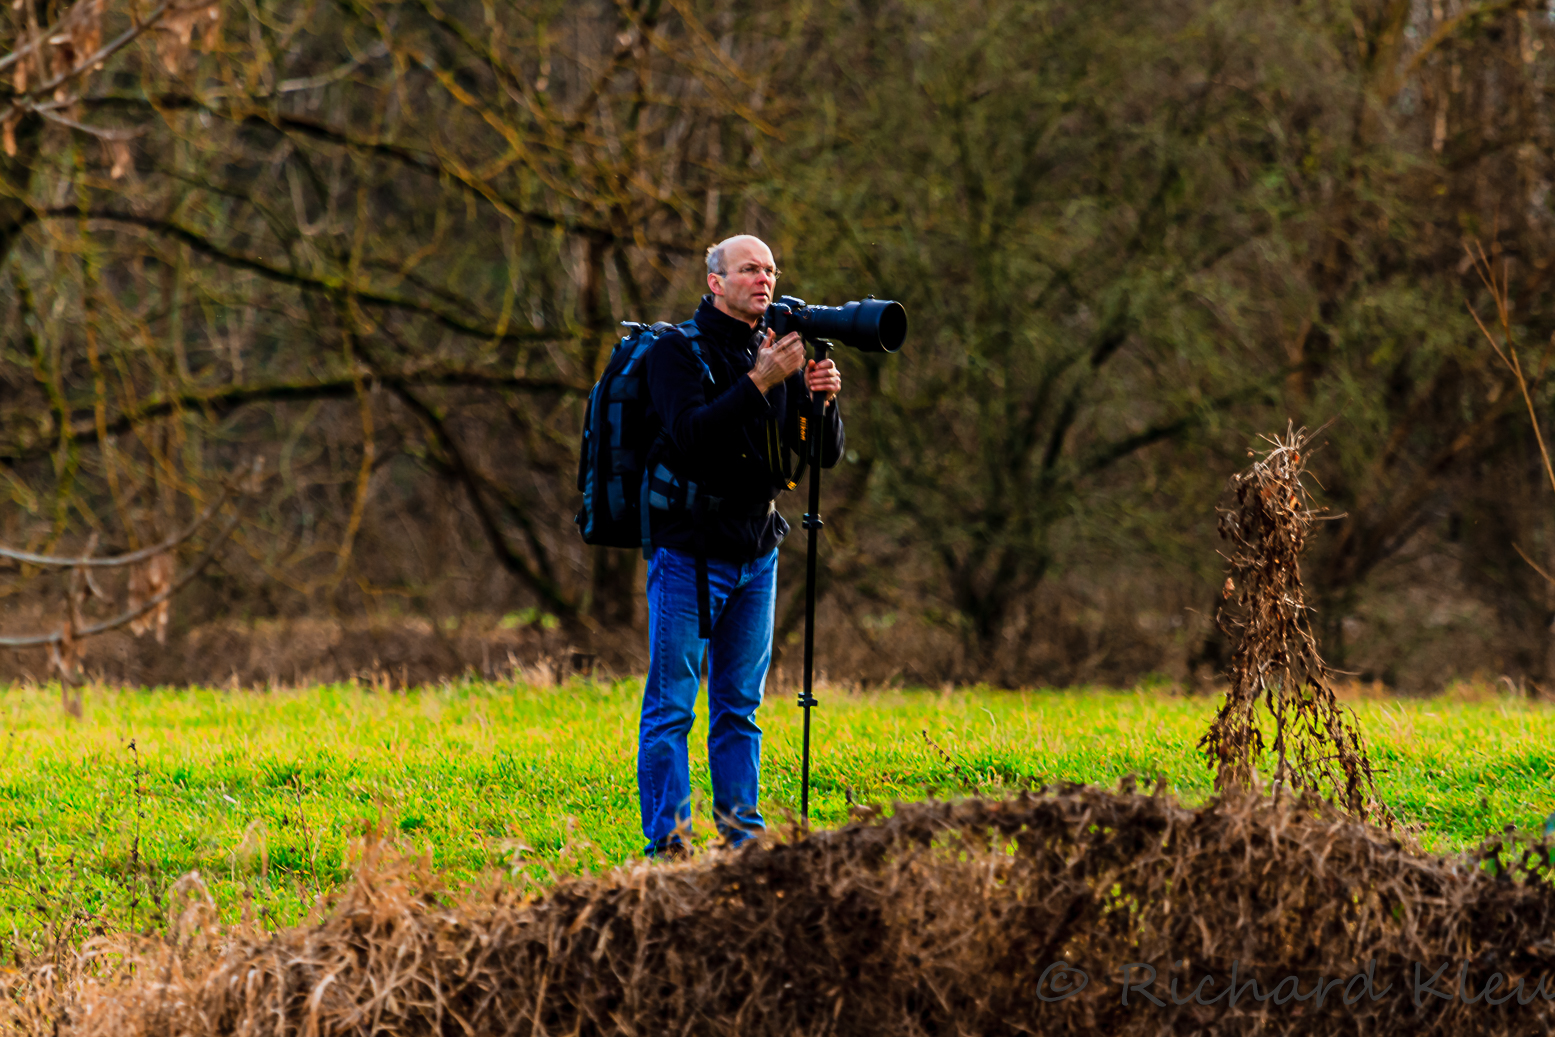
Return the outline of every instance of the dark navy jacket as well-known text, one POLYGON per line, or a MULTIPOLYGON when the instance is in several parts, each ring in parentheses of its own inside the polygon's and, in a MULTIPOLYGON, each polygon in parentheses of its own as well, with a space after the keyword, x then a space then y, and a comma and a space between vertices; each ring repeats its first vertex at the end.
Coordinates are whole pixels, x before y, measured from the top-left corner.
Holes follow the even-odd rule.
MULTIPOLYGON (((810 399, 802 369, 763 395, 748 375, 764 332, 722 312, 705 295, 694 317, 701 332, 697 343, 712 375, 711 387, 685 336, 678 329, 664 333, 647 356, 648 415, 669 431, 658 459, 683 478, 697 482, 699 493, 721 498, 716 511, 704 512, 701 520, 707 557, 747 563, 777 547, 790 527, 769 503, 785 487, 779 473, 783 458, 770 456, 774 430, 781 451, 792 451, 790 462, 797 465, 800 407, 808 414, 810 399)), ((651 511, 652 545, 694 552, 697 548, 697 527, 685 511, 651 511)), ((834 466, 844 450, 844 433, 836 400, 827 407, 822 454, 823 467, 834 466)))

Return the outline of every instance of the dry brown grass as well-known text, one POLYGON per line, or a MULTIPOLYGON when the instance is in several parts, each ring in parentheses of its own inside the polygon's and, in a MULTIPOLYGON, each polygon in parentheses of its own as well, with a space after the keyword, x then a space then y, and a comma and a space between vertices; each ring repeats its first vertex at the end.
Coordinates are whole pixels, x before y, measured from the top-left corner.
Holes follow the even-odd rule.
POLYGON ((1449 993, 1464 962, 1474 993, 1496 972, 1534 982, 1555 968, 1555 907, 1546 848, 1493 840, 1475 854, 1449 859, 1426 857, 1320 803, 1238 796, 1188 811, 1167 795, 1069 787, 1014 800, 901 805, 892 817, 867 816, 843 829, 670 865, 632 864, 600 877, 568 881, 529 901, 503 883, 452 904, 430 893, 423 863, 387 860, 382 844, 370 846, 355 883, 321 923, 275 934, 215 927, 196 880, 180 887, 186 903, 178 928, 161 940, 98 940, 6 974, 6 1032, 29 1035, 382 1034, 800 1034, 1547 1033, 1554 1013, 1543 995, 1497 1008, 1432 997, 1418 1010, 1412 996, 1413 965, 1448 966, 1434 987, 1449 993), (1183 994, 1211 974, 1206 1000, 1223 990, 1234 965, 1265 993, 1291 975, 1306 994, 1319 976, 1346 981, 1372 961, 1380 997, 1345 1003, 1342 982, 1323 1004, 1257 1002, 1249 990, 1236 1005, 1173 1005, 1167 983, 1175 975, 1183 994), (1116 970, 1133 961, 1154 965, 1159 1008, 1135 992, 1123 1006, 1116 970), (1052 963, 1062 961, 1091 977, 1076 997, 1056 1002, 1052 963))

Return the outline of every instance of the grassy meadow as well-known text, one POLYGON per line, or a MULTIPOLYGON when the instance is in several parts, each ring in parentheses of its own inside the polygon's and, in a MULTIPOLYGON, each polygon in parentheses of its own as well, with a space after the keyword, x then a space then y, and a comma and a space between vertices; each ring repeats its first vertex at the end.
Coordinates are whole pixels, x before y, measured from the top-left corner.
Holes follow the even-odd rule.
MULTIPOLYGON (((542 687, 463 682, 401 693, 341 685, 282 691, 91 689, 79 719, 64 713, 56 689, 14 686, 0 692, 0 941, 26 946, 107 927, 157 928, 165 922, 171 884, 186 871, 198 870, 228 920, 248 915, 267 927, 299 922, 349 877, 354 846, 369 829, 383 832, 428 861, 453 887, 499 874, 516 883, 543 885, 551 875, 610 866, 640 853, 634 744, 641 681, 542 687)), ((1161 774, 1187 803, 1207 797, 1212 778, 1193 749, 1218 701, 1140 690, 850 692, 823 688, 814 720, 812 819, 820 827, 845 822, 849 804, 1006 791, 1066 780, 1112 785, 1129 773, 1146 784, 1161 774)), ((1509 823, 1537 829, 1555 806, 1555 709, 1514 699, 1458 693, 1427 700, 1356 700, 1385 796, 1428 849, 1446 852, 1466 846, 1509 823)), ((770 696, 759 717, 766 732, 763 807, 771 824, 798 811, 800 712, 785 694, 770 696)), ((691 752, 699 841, 711 840, 703 709, 691 752)))

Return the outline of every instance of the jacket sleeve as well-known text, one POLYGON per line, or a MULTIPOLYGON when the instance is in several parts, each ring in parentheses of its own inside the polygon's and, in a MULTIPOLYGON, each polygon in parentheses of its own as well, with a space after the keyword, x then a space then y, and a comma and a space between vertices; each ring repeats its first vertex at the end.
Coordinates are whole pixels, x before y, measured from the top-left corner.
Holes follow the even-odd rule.
MULTIPOLYGON (((799 433, 799 420, 802 414, 808 422, 812 406, 811 396, 804 382, 804 370, 802 369, 785 381, 788 409, 784 426, 784 438, 789 447, 797 453, 804 449, 799 433)), ((830 468, 836 465, 845 451, 845 435, 840 413, 840 397, 827 405, 824 420, 824 437, 822 443, 822 467, 830 468)))
POLYGON ((707 463, 716 457, 720 446, 725 446, 741 434, 741 428, 753 418, 764 419, 772 412, 768 401, 750 378, 742 376, 711 400, 706 397, 707 385, 702 366, 692 351, 689 341, 680 333, 667 333, 648 353, 646 368, 649 395, 654 410, 666 427, 677 451, 693 464, 707 463))

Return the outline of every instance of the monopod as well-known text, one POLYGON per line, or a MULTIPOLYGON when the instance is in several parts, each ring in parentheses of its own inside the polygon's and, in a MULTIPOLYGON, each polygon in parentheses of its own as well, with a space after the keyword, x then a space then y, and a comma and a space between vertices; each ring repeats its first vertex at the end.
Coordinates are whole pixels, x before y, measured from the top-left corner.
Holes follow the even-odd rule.
MULTIPOLYGON (((797 704, 803 709, 803 724, 801 774, 801 824, 808 830, 809 781, 811 748, 811 710, 817 703, 813 693, 813 668, 818 536, 823 524, 820 514, 820 482, 826 399, 822 393, 812 399, 809 421, 814 434, 804 437, 809 453, 808 507, 801 524, 807 533, 806 556, 805 619, 803 642, 803 683, 797 704)), ((825 340, 816 340, 814 360, 818 362, 827 358, 829 345, 825 340)))
MULTIPOLYGON (((897 302, 872 298, 838 307, 808 306, 801 300, 785 295, 769 308, 768 325, 780 336, 790 331, 799 331, 812 346, 816 363, 826 360, 832 339, 865 352, 896 353, 907 334, 905 309, 897 302)), ((824 395, 815 395, 810 402, 809 415, 801 415, 801 433, 809 467, 808 506, 801 525, 807 531, 804 640, 803 645, 803 684, 797 703, 804 711, 801 766, 801 824, 808 829, 811 743, 811 709, 818 704, 813 693, 813 674, 818 536, 823 524, 820 514, 820 480, 827 400, 824 395)))

